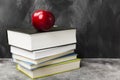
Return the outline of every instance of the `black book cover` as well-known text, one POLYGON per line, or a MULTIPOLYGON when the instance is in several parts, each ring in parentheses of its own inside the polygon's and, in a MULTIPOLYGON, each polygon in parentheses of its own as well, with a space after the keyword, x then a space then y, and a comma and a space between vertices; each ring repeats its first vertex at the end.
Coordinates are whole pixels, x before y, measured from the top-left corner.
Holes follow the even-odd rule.
MULTIPOLYGON (((28 27, 30 28, 22 28, 24 27, 20 28, 15 27, 17 28, 9 28, 8 30, 19 32, 25 33, 28 34, 33 34, 40 33, 44 33, 46 32, 41 32, 36 29, 32 26, 28 27)), ((74 29, 76 28, 66 27, 54 27, 49 30, 51 31, 45 31, 48 32, 56 31, 65 30, 74 29)))

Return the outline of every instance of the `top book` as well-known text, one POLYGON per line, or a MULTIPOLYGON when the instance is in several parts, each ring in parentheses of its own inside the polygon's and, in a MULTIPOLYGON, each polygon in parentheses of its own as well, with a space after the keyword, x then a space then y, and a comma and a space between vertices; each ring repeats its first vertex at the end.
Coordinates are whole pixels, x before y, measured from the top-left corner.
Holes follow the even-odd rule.
POLYGON ((8 41, 10 45, 18 47, 24 49, 31 51, 43 49, 55 47, 60 46, 71 44, 76 43, 76 34, 75 36, 76 30, 73 28, 67 28, 59 27, 55 27, 50 30, 51 31, 45 32, 38 32, 36 29, 32 28, 14 28, 16 29, 12 28, 7 30, 8 36, 8 41))

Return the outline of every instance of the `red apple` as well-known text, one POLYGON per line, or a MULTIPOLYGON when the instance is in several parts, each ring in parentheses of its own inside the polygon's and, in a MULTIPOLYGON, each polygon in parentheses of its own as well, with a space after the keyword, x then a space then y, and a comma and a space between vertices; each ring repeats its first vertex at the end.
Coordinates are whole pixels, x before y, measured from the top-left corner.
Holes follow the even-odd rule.
POLYGON ((37 30, 42 31, 49 31, 53 26, 55 22, 55 18, 53 14, 51 12, 43 10, 36 10, 32 15, 32 24, 37 30))

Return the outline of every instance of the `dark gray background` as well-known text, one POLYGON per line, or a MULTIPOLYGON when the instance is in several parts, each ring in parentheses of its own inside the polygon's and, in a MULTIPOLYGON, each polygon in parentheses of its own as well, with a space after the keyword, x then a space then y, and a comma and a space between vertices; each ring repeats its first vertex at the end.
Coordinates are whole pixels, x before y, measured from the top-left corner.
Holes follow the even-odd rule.
POLYGON ((59 26, 72 27, 76 27, 77 29, 77 44, 75 52, 79 54, 78 57, 120 57, 120 31, 119 33, 120 17, 119 15, 120 11, 120 0, 0 0, 0 57, 11 57, 11 56, 8 44, 7 36, 6 32, 7 28, 12 27, 24 27, 28 28, 31 23, 31 15, 34 10, 39 9, 43 9, 47 10, 52 11, 56 18, 56 22, 55 24, 59 26))

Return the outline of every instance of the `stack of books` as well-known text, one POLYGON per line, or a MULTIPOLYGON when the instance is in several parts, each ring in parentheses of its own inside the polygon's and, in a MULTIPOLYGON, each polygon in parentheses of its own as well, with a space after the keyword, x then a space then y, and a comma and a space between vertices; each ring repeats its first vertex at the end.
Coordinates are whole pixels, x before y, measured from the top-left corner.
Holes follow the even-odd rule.
POLYGON ((11 47, 11 51, 13 59, 14 62, 17 63, 17 69, 32 78, 36 78, 43 77, 55 74, 72 70, 80 68, 80 59, 77 58, 77 54, 74 53, 75 45, 76 42, 75 33, 76 32, 75 29, 71 28, 67 29, 57 27, 52 29, 48 32, 38 32, 34 29, 18 29, 20 28, 12 29, 8 29, 7 34, 8 32, 8 41, 11 47))

